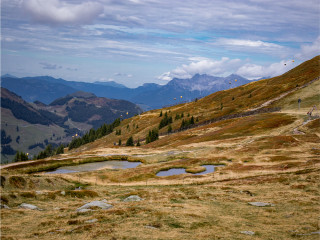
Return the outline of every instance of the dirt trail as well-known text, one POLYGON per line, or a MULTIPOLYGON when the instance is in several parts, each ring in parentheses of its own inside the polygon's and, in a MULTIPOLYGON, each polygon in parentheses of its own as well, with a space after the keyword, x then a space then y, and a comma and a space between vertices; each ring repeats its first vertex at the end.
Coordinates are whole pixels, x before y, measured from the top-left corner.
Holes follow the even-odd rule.
POLYGON ((315 81, 320 79, 320 77, 318 77, 305 84, 303 86, 297 87, 282 94, 277 97, 272 99, 265 102, 259 106, 255 108, 248 110, 251 111, 252 111, 260 109, 264 107, 268 106, 274 102, 281 99, 291 93, 306 87, 315 81))
POLYGON ((36 161, 33 160, 32 161, 24 162, 17 162, 4 165, 2 165, 0 166, 0 170, 3 169, 13 166, 24 164, 28 164, 36 161))

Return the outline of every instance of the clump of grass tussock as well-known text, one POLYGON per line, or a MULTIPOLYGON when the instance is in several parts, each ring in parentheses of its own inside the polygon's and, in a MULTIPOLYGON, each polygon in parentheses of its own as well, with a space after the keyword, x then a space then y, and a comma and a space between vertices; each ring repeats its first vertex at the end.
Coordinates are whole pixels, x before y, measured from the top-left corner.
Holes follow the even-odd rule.
POLYGON ((38 226, 40 227, 44 227, 51 226, 56 224, 56 222, 52 220, 48 220, 50 221, 44 221, 40 222, 38 226))
POLYGON ((27 181, 25 180, 26 179, 20 176, 11 176, 9 179, 9 181, 10 185, 11 185, 16 188, 20 188, 21 189, 26 187, 27 185, 27 181))
POLYGON ((99 195, 98 193, 92 190, 68 190, 70 191, 66 191, 66 196, 69 196, 75 198, 91 198, 98 197, 99 195))
POLYGON ((1 193, 0 198, 1 203, 8 204, 9 202, 9 201, 8 197, 2 194, 1 193))
POLYGON ((209 227, 214 223, 211 223, 207 221, 201 221, 199 222, 194 222, 190 225, 190 229, 193 230, 200 228, 204 228, 209 227))
MULTIPOLYGON (((294 137, 300 141, 304 142, 313 143, 320 143, 320 139, 319 136, 313 133, 313 134, 297 135, 294 137)), ((320 131, 320 128, 319 129, 320 131)))
POLYGON ((295 158, 287 156, 281 155, 277 155, 275 156, 271 156, 269 161, 274 162, 285 161, 290 160, 294 160, 295 158))
POLYGON ((36 198, 36 193, 32 191, 26 191, 24 192, 20 192, 20 196, 24 198, 36 198))
POLYGON ((127 181, 144 181, 149 179, 155 177, 155 174, 151 173, 144 173, 146 174, 141 174, 132 176, 127 179, 127 181))

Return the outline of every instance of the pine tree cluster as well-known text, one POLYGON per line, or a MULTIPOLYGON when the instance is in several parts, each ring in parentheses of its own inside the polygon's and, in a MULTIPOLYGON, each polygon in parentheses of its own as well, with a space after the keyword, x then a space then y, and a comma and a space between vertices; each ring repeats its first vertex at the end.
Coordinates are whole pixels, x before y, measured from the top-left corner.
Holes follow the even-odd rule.
POLYGON ((27 153, 17 151, 15 156, 13 162, 26 161, 28 160, 28 154, 25 154, 27 153))
POLYGON ((66 147, 62 144, 60 145, 55 149, 53 148, 51 144, 50 144, 48 145, 47 145, 44 151, 42 151, 36 155, 35 154, 34 159, 42 159, 52 156, 56 154, 60 154, 64 153, 64 147, 66 147))
POLYGON ((160 129, 168 125, 173 122, 171 115, 169 118, 167 113, 167 111, 164 116, 161 120, 159 125, 159 129, 160 129))
POLYGON ((189 128, 188 127, 195 124, 193 115, 189 120, 185 120, 183 119, 180 127, 181 131, 183 129, 189 128))
POLYGON ((158 138, 159 140, 159 134, 157 129, 152 129, 154 130, 149 130, 149 132, 146 138, 146 144, 150 143, 157 140, 158 138))
MULTIPOLYGON (((75 138, 69 143, 69 150, 80 147, 80 146, 96 140, 111 133, 112 133, 114 128, 120 125, 120 118, 118 118, 111 124, 104 124, 99 128, 96 130, 92 128, 91 130, 81 137, 75 138)), ((120 129, 120 133, 121 135, 121 131, 120 129)))

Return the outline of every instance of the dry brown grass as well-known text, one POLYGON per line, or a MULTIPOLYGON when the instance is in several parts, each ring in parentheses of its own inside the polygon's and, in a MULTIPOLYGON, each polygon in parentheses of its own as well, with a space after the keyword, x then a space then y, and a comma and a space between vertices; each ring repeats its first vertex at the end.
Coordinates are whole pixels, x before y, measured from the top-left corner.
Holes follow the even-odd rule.
MULTIPOLYGON (((58 194, 55 199, 25 198, 19 196, 15 199, 10 199, 8 205, 13 208, 9 210, 1 210, 2 226, 2 237, 18 239, 118 239, 245 239, 251 237, 241 234, 241 231, 255 231, 254 239, 318 239, 318 235, 305 235, 319 230, 317 215, 319 192, 319 167, 309 172, 297 174, 295 172, 237 179, 221 182, 214 182, 200 185, 154 186, 89 186, 87 190, 99 193, 99 197, 94 197, 84 200, 80 198, 72 198, 58 194), (108 210, 98 210, 81 214, 76 214, 76 209, 88 201, 102 199, 103 197, 115 207, 108 210), (45 210, 43 211, 35 211, 16 208, 23 201, 34 204, 45 210), (275 204, 275 206, 262 208, 251 206, 247 202, 260 201, 275 204), (130 195, 138 195, 145 199, 140 202, 122 202, 121 200, 130 195), (95 223, 85 222, 92 219, 98 219, 95 223), (19 231, 22 223, 24 227, 23 231, 19 231)), ((6 193, 6 188, 1 191, 6 193)))

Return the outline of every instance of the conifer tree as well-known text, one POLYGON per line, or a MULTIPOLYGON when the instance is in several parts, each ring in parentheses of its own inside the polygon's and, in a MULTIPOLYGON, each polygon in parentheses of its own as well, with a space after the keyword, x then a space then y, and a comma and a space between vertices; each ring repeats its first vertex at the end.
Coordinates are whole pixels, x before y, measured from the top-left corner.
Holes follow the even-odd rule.
POLYGON ((134 137, 130 136, 126 143, 126 146, 134 146, 134 143, 133 138, 134 137))

